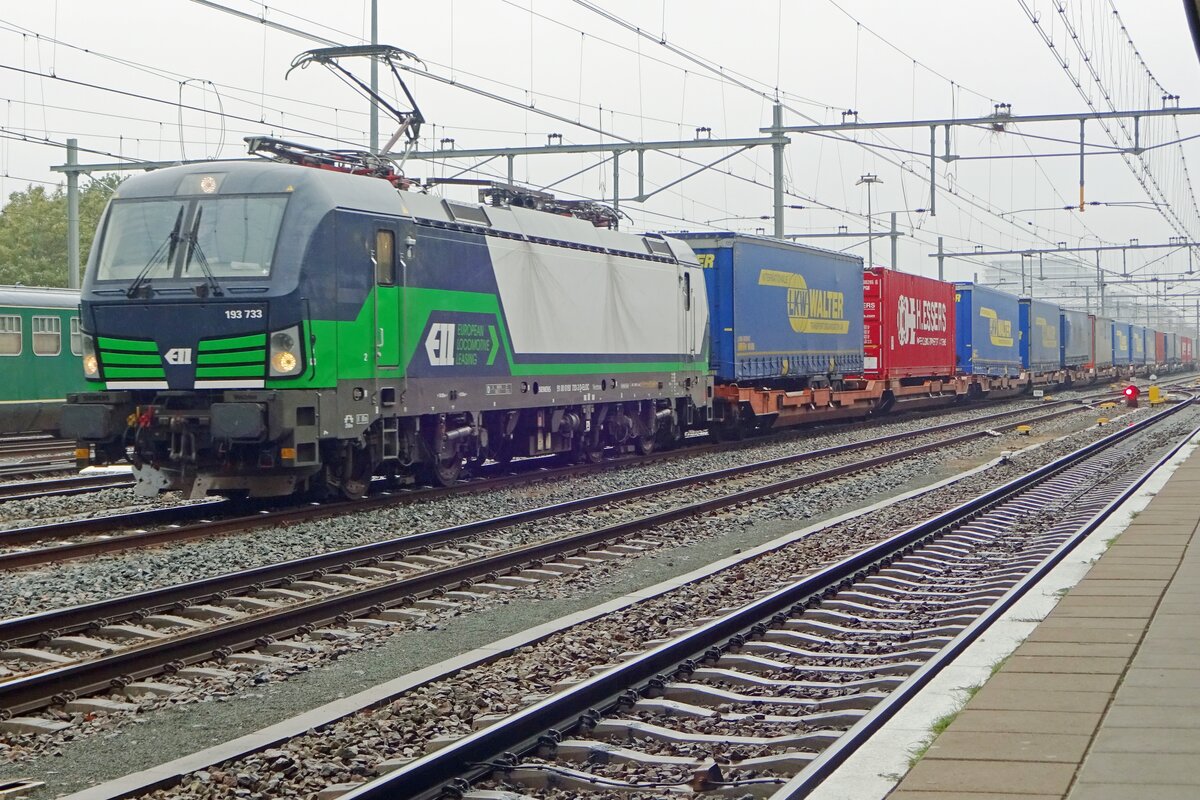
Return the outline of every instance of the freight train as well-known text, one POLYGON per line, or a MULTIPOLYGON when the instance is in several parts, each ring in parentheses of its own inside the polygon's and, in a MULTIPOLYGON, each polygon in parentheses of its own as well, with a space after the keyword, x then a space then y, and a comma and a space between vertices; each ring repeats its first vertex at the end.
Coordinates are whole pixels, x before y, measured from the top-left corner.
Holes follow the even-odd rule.
POLYGON ((630 235, 608 228, 612 220, 592 205, 549 204, 539 197, 494 190, 491 204, 462 203, 396 189, 392 182, 327 168, 253 160, 181 166, 129 178, 110 202, 99 226, 83 286, 81 348, 88 391, 72 394, 62 413, 62 433, 77 440, 82 464, 130 460, 142 492, 285 494, 299 491, 361 498, 374 475, 450 484, 466 463, 556 453, 579 460, 600 460, 608 448, 648 450, 676 443, 690 429, 734 438, 766 428, 1023 391, 1035 383, 1091 381, 1130 366, 1109 352, 1121 327, 968 284, 953 285, 879 269, 865 270, 858 258, 760 237, 731 234, 630 235))

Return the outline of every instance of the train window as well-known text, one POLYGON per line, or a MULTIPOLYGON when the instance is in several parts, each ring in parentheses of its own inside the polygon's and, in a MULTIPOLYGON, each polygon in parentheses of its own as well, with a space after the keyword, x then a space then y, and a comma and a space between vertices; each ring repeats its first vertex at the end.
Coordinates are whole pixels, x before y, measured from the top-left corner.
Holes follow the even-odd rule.
POLYGON ((394 246, 394 233, 389 230, 378 230, 376 234, 375 253, 376 280, 378 285, 390 286, 396 284, 396 270, 394 246))
POLYGON ((691 278, 690 273, 684 272, 684 300, 685 310, 691 310, 692 301, 691 278))
POLYGON ((71 317, 70 322, 70 345, 71 353, 76 356, 82 356, 83 353, 82 344, 81 323, 79 317, 71 317))
POLYGON ((53 316, 32 316, 33 353, 38 356, 57 356, 61 351, 61 319, 53 316))
POLYGON ((20 355, 23 349, 22 334, 22 318, 17 315, 0 315, 0 356, 13 356, 20 355))

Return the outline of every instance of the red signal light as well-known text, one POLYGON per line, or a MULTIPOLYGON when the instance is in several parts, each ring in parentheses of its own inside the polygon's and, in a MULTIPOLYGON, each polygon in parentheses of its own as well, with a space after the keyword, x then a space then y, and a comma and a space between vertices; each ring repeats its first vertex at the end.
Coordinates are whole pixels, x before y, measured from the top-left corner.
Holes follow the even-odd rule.
POLYGON ((1126 397, 1135 397, 1139 395, 1140 391, 1138 387, 1134 385, 1130 385, 1125 388, 1124 393, 1126 397))

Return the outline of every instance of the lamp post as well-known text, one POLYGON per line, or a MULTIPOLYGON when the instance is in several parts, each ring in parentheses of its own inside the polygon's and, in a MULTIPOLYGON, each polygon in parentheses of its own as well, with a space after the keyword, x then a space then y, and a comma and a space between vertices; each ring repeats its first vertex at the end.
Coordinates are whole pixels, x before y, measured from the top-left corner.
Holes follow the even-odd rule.
POLYGON ((872 208, 872 185, 883 182, 877 175, 868 173, 860 177, 855 185, 867 184, 868 206, 868 266, 874 266, 873 259, 873 231, 872 208))

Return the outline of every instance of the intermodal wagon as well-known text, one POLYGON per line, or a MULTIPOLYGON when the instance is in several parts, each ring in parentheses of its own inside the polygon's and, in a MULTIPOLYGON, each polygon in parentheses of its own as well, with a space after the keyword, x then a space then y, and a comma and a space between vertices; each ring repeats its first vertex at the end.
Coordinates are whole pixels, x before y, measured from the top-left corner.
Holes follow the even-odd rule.
POLYGON ((934 279, 876 267, 865 270, 863 282, 865 331, 864 336, 864 377, 871 380, 886 380, 949 376, 955 373, 954 321, 954 285, 934 279))
POLYGON ((969 282, 956 283, 956 318, 955 327, 957 371, 965 374, 1016 377, 1021 372, 1019 302, 1015 296, 969 282))
POLYGON ((1060 307, 1045 301, 1023 298, 1019 302, 1020 342, 1021 364, 1026 371, 1035 374, 1053 373, 1062 367, 1060 307))
POLYGON ((863 368, 863 262, 857 257, 758 236, 731 233, 699 234, 672 234, 690 244, 704 270, 710 310, 712 366, 718 380, 728 382, 751 381, 785 381, 802 385, 833 383, 848 375, 860 375, 863 368))
POLYGON ((1061 309, 1060 324, 1061 364, 1066 368, 1081 367, 1088 364, 1092 357, 1092 321, 1087 312, 1065 309, 1061 309))

